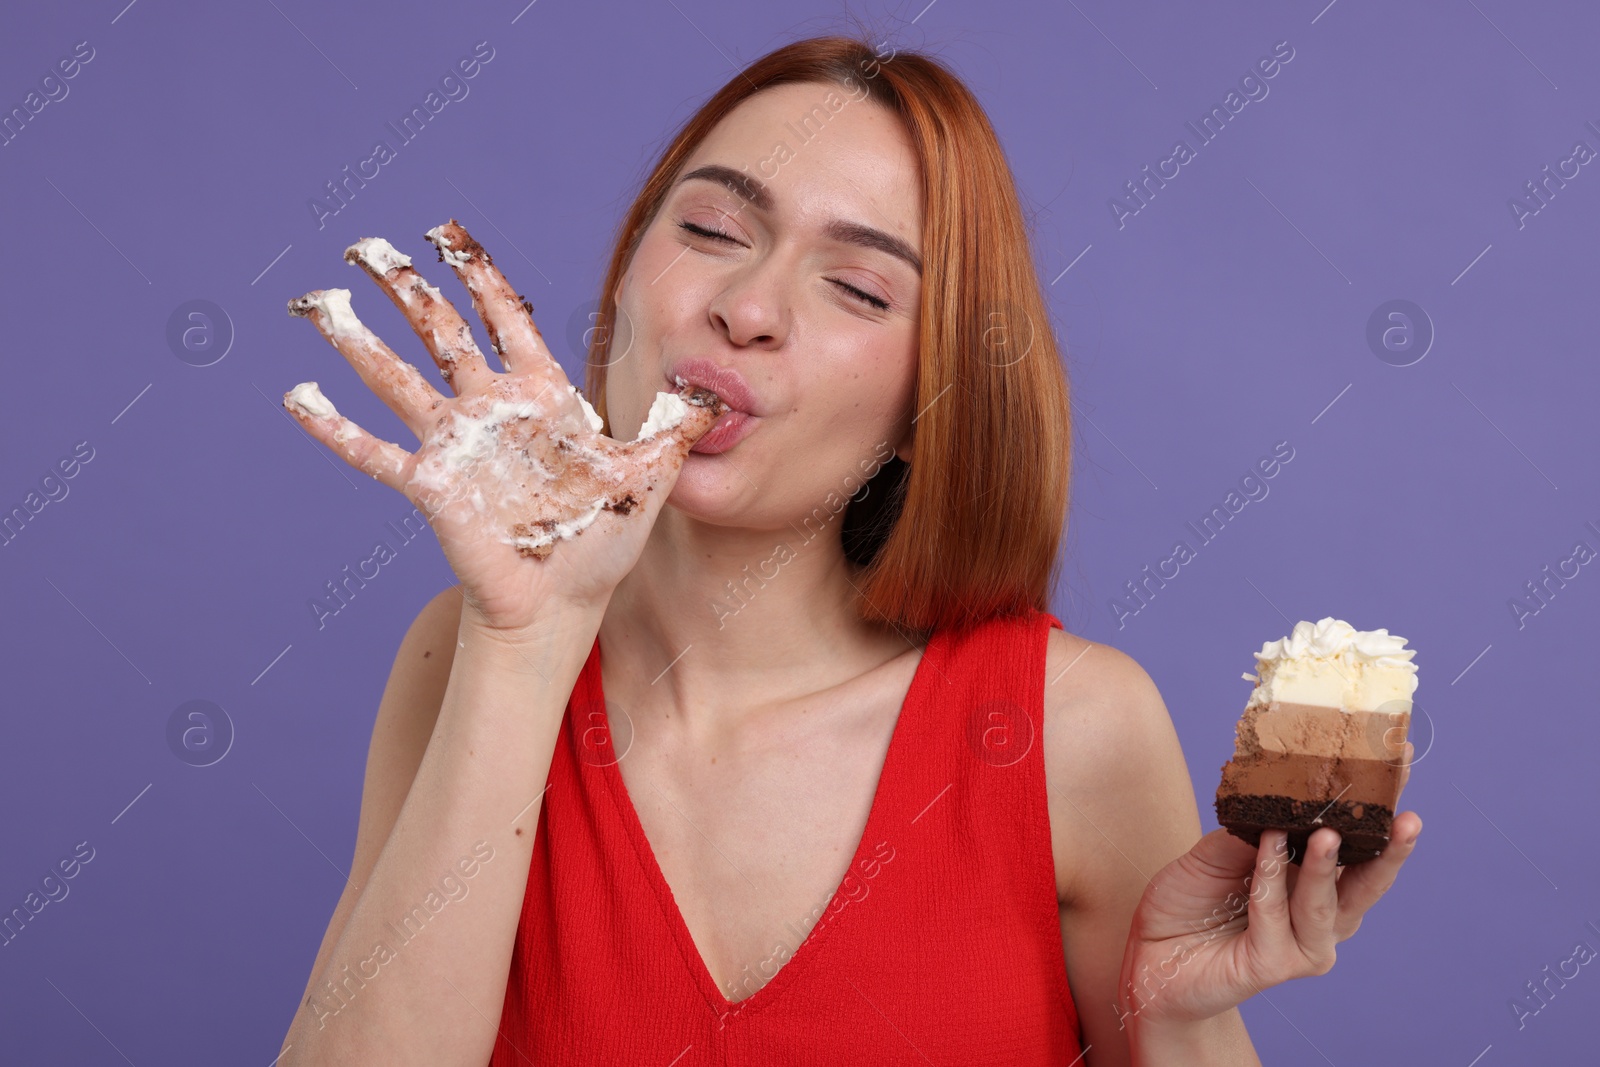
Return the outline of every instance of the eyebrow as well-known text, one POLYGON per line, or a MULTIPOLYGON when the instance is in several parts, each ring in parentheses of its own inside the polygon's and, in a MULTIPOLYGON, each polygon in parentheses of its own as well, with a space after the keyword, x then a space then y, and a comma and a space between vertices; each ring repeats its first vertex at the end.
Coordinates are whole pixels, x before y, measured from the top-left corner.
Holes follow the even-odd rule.
MULTIPOLYGON (((824 228, 825 235, 833 240, 883 252, 901 259, 912 267, 920 277, 922 273, 922 258, 907 242, 893 235, 862 224, 834 218, 824 228)), ((770 213, 775 209, 776 201, 769 187, 757 178, 721 164, 707 164, 689 172, 679 179, 678 185, 695 180, 705 180, 723 185, 761 212, 770 213)))

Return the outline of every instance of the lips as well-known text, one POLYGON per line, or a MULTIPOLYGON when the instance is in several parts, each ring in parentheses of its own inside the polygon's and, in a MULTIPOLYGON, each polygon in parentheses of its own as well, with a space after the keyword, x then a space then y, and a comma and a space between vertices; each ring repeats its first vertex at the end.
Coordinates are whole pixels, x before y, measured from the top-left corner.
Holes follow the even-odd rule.
POLYGON ((678 378, 689 384, 711 390, 737 412, 759 417, 762 413, 758 399, 740 374, 731 368, 722 367, 710 360, 702 358, 692 358, 680 361, 667 370, 666 378, 670 389, 680 389, 678 378))
POLYGON ((696 454, 716 454, 729 450, 756 428, 761 421, 760 410, 763 406, 739 373, 702 357, 680 361, 671 367, 666 376, 668 389, 679 390, 683 383, 710 390, 733 409, 718 417, 709 430, 696 441, 689 451, 696 454))
POLYGON ((736 410, 726 412, 715 421, 710 429, 695 442, 689 452, 697 454, 715 454, 728 451, 752 431, 761 419, 736 410))

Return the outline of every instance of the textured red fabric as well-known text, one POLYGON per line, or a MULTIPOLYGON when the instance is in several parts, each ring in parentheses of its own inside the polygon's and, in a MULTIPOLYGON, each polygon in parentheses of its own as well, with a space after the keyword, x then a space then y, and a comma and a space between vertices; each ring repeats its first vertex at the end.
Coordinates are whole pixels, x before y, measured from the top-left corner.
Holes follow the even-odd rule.
POLYGON ((597 640, 578 678, 562 724, 540 816, 492 1067, 580 1064, 674 1067, 819 1064, 1054 1065, 1077 1063, 1083 1035, 1068 985, 1059 925, 1042 750, 1044 670, 1048 627, 1062 625, 1051 613, 999 618, 959 631, 936 631, 923 652, 891 738, 865 829, 849 871, 800 944, 765 985, 743 1001, 727 1001, 703 964, 628 797, 606 725, 597 640))

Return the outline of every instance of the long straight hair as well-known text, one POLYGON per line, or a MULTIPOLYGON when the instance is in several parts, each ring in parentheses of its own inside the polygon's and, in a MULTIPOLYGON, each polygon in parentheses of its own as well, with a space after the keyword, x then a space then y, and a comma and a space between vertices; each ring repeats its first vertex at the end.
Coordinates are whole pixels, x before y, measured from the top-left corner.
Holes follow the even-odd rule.
POLYGON ((740 103, 768 87, 801 82, 832 84, 884 106, 901 118, 920 163, 925 209, 915 428, 909 464, 891 458, 850 501, 841 528, 846 553, 861 569, 855 579, 860 617, 922 632, 970 625, 995 615, 1048 610, 1067 513, 1071 452, 1071 418, 1067 379, 1034 262, 1014 178, 987 115, 961 80, 934 57, 904 50, 886 55, 864 40, 842 35, 797 40, 758 59, 726 83, 672 137, 619 226, 589 346, 585 390, 602 418, 616 307, 613 296, 680 171, 709 132, 740 103))

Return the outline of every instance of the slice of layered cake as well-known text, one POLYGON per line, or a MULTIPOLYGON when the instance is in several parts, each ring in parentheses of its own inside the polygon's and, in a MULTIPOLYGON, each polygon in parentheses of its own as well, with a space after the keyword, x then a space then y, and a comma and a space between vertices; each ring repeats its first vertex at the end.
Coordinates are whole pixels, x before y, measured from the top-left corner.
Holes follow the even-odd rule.
POLYGON ((1344 621, 1328 617, 1316 623, 1298 622, 1289 637, 1266 643, 1257 655, 1257 674, 1243 677, 1256 683, 1237 727, 1235 755, 1224 767, 1215 803, 1219 824, 1254 847, 1267 827, 1288 830, 1289 862, 1300 863, 1312 831, 1325 825, 1341 832, 1338 864, 1355 863, 1378 856, 1387 842, 1401 787, 1413 695, 1418 683, 1413 649, 1405 649, 1405 640, 1384 630, 1358 631, 1344 621))

